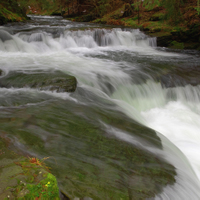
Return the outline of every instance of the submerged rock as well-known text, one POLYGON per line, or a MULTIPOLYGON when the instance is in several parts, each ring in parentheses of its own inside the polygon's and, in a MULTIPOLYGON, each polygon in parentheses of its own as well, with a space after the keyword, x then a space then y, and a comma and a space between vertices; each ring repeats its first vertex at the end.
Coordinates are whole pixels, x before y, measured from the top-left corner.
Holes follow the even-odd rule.
POLYGON ((32 72, 31 74, 27 73, 19 72, 14 71, 16 72, 11 71, 5 76, 0 79, 0 87, 4 87, 8 88, 12 87, 19 88, 25 87, 36 88, 42 90, 47 90, 61 92, 73 92, 76 90, 77 82, 76 78, 67 74, 65 74, 59 71, 47 72, 38 72, 36 73, 32 72))
POLYGON ((167 88, 170 87, 184 86, 189 85, 196 86, 200 84, 200 78, 199 80, 200 72, 200 66, 188 66, 184 67, 178 67, 169 72, 168 73, 161 76, 160 79, 162 86, 167 87, 167 88))

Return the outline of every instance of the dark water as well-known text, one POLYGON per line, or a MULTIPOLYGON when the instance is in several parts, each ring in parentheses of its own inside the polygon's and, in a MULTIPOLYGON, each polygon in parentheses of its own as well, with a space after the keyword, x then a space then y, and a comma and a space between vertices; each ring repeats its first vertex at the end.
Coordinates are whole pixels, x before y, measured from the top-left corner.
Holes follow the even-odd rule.
POLYGON ((58 17, 38 17, 32 17, 31 21, 23 23, 12 23, 0 28, 0 68, 3 72, 0 81, 7 80, 10 74, 17 73, 20 78, 13 77, 11 81, 13 86, 0 88, 0 110, 1 136, 10 140, 11 147, 24 154, 41 158, 50 157, 45 161, 52 169, 58 180, 60 190, 71 198, 114 199, 182 199, 199 199, 200 160, 199 156, 200 148, 200 124, 200 91, 198 79, 200 61, 199 52, 172 50, 156 47, 156 38, 149 38, 138 30, 104 27, 95 24, 77 23, 71 22, 58 17), (31 88, 24 83, 23 87, 18 83, 25 80, 25 76, 32 80, 35 74, 55 73, 55 77, 58 71, 63 74, 69 74, 77 77, 78 85, 76 91, 71 93, 35 89, 31 88))

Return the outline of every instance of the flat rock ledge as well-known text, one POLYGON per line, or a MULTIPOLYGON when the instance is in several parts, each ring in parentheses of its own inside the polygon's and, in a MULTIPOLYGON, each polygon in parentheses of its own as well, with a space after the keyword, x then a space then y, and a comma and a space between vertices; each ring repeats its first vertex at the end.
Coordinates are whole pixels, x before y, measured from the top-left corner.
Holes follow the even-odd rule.
MULTIPOLYGON (((64 73, 60 71, 51 71, 43 72, 43 71, 27 73, 25 72, 14 71, 10 71, 9 73, 4 76, 3 75, 0 79, 0 87, 11 88, 11 87, 18 88, 22 88, 26 87, 35 88, 41 90, 47 90, 59 92, 74 92, 76 89, 77 85, 77 81, 75 77, 64 73)), ((0 68, 0 76, 4 74, 4 73, 0 68)))
POLYGON ((190 65, 192 66, 182 66, 178 68, 175 68, 169 72, 165 74, 164 74, 159 78, 158 79, 161 83, 163 87, 169 88, 178 87, 185 87, 186 85, 190 85, 195 86, 200 85, 200 78, 199 80, 200 72, 200 66, 194 66, 190 65))

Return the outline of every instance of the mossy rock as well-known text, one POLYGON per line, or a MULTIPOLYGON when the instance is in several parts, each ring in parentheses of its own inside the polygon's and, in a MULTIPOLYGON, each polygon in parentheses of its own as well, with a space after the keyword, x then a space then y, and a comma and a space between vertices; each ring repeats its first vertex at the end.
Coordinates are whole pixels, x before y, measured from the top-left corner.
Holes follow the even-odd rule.
MULTIPOLYGON (((161 28, 152 28, 150 29, 149 29, 149 32, 152 33, 160 32, 161 30, 161 28)), ((147 30, 148 30, 148 29, 145 29, 147 30)))
POLYGON ((174 177, 176 174, 174 167, 140 146, 134 145, 118 138, 114 134, 120 132, 127 134, 136 141, 145 141, 145 146, 153 146, 153 148, 162 149, 161 141, 154 131, 135 122, 117 109, 112 103, 86 92, 86 91, 79 87, 72 97, 81 93, 81 104, 75 103, 71 100, 53 99, 48 98, 45 104, 39 104, 31 106, 20 106, 5 113, 0 113, 1 131, 10 138, 15 138, 25 150, 23 151, 28 151, 39 157, 51 157, 45 161, 51 168, 52 173, 56 175, 61 192, 71 199, 89 197, 93 199, 118 199, 129 200, 130 195, 136 199, 141 199, 152 198, 157 194, 162 192, 162 188, 169 184, 173 184, 175 181, 174 177), (93 104, 98 99, 99 104, 93 104), (104 127, 105 123, 109 128, 104 127))
POLYGON ((172 41, 170 47, 170 48, 177 49, 184 49, 184 43, 175 41, 172 41))
POLYGON ((161 10, 161 12, 157 12, 150 17, 149 21, 159 21, 164 19, 165 15, 165 12, 164 14, 161 10))
POLYGON ((65 74, 59 71, 47 72, 36 72, 31 74, 20 72, 15 72, 11 71, 5 76, 0 79, 0 87, 4 87, 9 88, 11 87, 20 88, 26 87, 35 88, 42 90, 47 90, 61 92, 73 92, 76 90, 77 82, 76 78, 67 74, 65 74))
POLYGON ((0 195, 0 199, 36 199, 37 197, 43 199, 50 199, 54 200, 59 199, 59 191, 56 178, 52 174, 48 172, 48 168, 44 166, 43 162, 35 158, 28 158, 18 155, 14 152, 10 150, 6 144, 5 140, 0 137, 0 195))

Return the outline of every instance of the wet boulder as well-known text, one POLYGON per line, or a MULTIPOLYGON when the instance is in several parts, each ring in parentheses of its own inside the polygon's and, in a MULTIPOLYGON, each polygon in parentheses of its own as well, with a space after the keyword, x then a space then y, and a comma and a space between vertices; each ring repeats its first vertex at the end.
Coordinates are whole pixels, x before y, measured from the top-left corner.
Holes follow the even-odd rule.
MULTIPOLYGON (((15 144, 15 149, 20 148, 20 151, 28 152, 39 157, 50 157, 45 161, 51 168, 51 172, 56 176, 62 195, 71 200, 78 198, 83 199, 89 197, 94 200, 99 199, 149 199, 162 192, 163 188, 174 183, 176 174, 175 168, 170 164, 165 161, 158 154, 148 151, 152 149, 156 152, 160 152, 162 148, 162 143, 156 132, 142 125, 137 123, 118 110, 115 104, 89 92, 81 88, 77 88, 77 91, 71 96, 76 97, 81 95, 81 103, 75 103, 69 99, 65 99, 57 98, 52 101, 45 101, 45 105, 41 104, 15 107, 14 109, 6 109, 6 112, 0 112, 1 131, 15 144), (93 103, 99 101, 97 105, 93 103)), ((12 93, 14 101, 16 95, 12 93)), ((40 98, 40 95, 34 98, 40 98)))
POLYGON ((12 36, 7 32, 3 30, 0 30, 0 41, 1 39, 3 43, 4 42, 8 40, 11 40, 12 38, 12 36))
POLYGON ((73 92, 76 90, 77 82, 76 78, 73 76, 71 76, 60 71, 44 72, 35 72, 29 73, 23 72, 11 71, 5 76, 0 79, 0 87, 4 87, 9 88, 13 87, 16 88, 21 88, 25 87, 36 88, 42 90, 47 90, 59 92, 73 92))
POLYGON ((171 71, 166 74, 162 75, 160 78, 160 79, 162 86, 169 88, 169 87, 184 86, 189 85, 196 86, 200 84, 200 78, 199 80, 200 72, 200 66, 187 66, 183 67, 178 67, 171 71))

